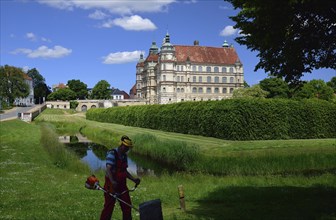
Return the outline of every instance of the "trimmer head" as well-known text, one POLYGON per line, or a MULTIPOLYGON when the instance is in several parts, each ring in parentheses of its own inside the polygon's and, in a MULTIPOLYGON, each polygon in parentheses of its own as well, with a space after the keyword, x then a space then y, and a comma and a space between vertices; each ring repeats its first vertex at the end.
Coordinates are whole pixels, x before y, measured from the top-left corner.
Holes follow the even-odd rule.
POLYGON ((95 177, 95 175, 92 175, 88 177, 85 183, 85 187, 88 189, 99 189, 102 187, 100 187, 98 178, 95 177))

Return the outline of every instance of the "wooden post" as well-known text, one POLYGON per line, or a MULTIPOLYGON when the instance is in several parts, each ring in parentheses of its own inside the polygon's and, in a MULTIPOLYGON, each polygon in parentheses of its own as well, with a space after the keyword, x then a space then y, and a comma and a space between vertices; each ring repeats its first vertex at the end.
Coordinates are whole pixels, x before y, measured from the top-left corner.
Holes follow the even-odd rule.
POLYGON ((179 196, 180 206, 181 210, 186 211, 185 203, 184 194, 183 186, 181 185, 179 185, 178 188, 178 192, 179 196))

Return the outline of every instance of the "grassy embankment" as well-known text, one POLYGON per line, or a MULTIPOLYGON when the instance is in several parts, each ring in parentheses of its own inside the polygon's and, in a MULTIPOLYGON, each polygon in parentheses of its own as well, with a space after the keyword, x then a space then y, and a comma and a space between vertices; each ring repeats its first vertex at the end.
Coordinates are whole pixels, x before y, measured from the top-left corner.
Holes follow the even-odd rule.
MULTIPOLYGON (((199 173, 179 173, 157 177, 143 177, 142 182, 136 192, 132 193, 134 204, 158 198, 162 199, 164 219, 311 219, 336 218, 335 204, 336 200, 336 178, 334 173, 327 173, 336 167, 329 158, 321 166, 314 162, 307 166, 319 171, 314 173, 319 175, 306 176, 299 172, 294 172, 289 175, 269 175, 270 169, 262 174, 247 175, 240 171, 236 171, 227 176, 216 176, 199 173), (178 208, 177 185, 184 185, 187 205, 187 212, 183 213, 178 208)), ((99 213, 103 203, 101 192, 87 190, 83 186, 85 179, 89 173, 86 167, 67 162, 57 163, 60 156, 54 157, 48 153, 46 146, 59 146, 55 137, 58 137, 49 126, 30 124, 17 121, 10 121, 0 123, 1 145, 1 179, 2 183, 0 213, 2 219, 98 219, 99 213)), ((287 150, 295 155, 299 155, 311 152, 317 155, 335 155, 335 140, 297 140, 279 141, 233 142, 216 139, 170 133, 87 121, 82 117, 65 115, 43 114, 39 121, 54 121, 58 131, 63 132, 74 132, 84 125, 87 133, 94 138, 105 144, 111 144, 115 138, 112 134, 120 135, 125 133, 141 142, 141 133, 152 133, 161 140, 182 140, 199 146, 201 155, 211 155, 215 158, 229 158, 231 154, 239 163, 237 158, 256 153, 255 160, 258 160, 258 155, 268 155, 271 149, 272 155, 286 155, 287 150)), ((116 208, 115 219, 120 219, 120 209, 116 208)), ((98 177, 102 180, 104 175, 98 172, 98 177)), ((71 155, 63 158, 71 158, 71 155)), ((71 159, 65 161, 77 161, 71 159)), ((251 165, 256 164, 251 161, 251 165)))

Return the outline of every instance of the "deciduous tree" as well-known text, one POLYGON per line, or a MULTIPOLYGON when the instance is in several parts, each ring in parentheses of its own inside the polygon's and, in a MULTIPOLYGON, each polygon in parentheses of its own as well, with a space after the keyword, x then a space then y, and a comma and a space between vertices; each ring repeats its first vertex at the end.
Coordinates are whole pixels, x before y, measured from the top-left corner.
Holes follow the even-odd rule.
POLYGON ((87 85, 79 80, 71 79, 73 80, 69 80, 67 84, 70 89, 76 93, 76 98, 79 99, 84 99, 88 97, 87 85))
POLYGON ((240 9, 239 13, 235 16, 229 17, 236 22, 235 28, 241 30, 240 35, 235 39, 238 43, 246 46, 253 51, 259 51, 257 56, 261 59, 254 69, 263 69, 267 72, 273 75, 284 77, 286 82, 297 83, 303 74, 308 73, 315 69, 326 68, 336 68, 336 42, 335 38, 336 34, 336 6, 334 0, 270 0, 266 1, 262 0, 224 0, 233 4, 235 9, 240 9))
POLYGON ((92 90, 91 98, 94 99, 109 99, 111 98, 110 89, 110 85, 107 81, 103 80, 101 80, 96 84, 92 90))
POLYGON ((25 74, 21 68, 19 68, 12 66, 7 65, 3 66, 0 66, 0 96, 1 102, 7 102, 11 105, 14 101, 15 99, 20 97, 23 98, 28 96, 29 94, 29 87, 24 78, 25 74))

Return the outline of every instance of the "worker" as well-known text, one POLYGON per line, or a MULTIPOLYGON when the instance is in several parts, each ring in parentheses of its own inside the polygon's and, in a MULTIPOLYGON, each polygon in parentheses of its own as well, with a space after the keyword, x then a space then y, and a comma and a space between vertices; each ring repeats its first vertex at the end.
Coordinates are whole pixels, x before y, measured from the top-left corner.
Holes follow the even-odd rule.
MULTIPOLYGON (((127 158, 127 153, 133 146, 131 139, 127 136, 121 136, 121 141, 120 146, 107 152, 106 161, 106 169, 105 182, 104 189, 108 192, 117 195, 127 191, 118 197, 118 198, 131 205, 131 201, 128 190, 126 182, 127 178, 133 181, 137 186, 140 182, 140 178, 134 178, 127 170, 128 165, 127 158)), ((109 220, 111 219, 116 200, 115 198, 111 196, 107 193, 104 193, 105 202, 104 203, 104 207, 101 213, 100 220, 109 220)), ((132 220, 131 207, 119 201, 122 210, 123 220, 132 220)))

